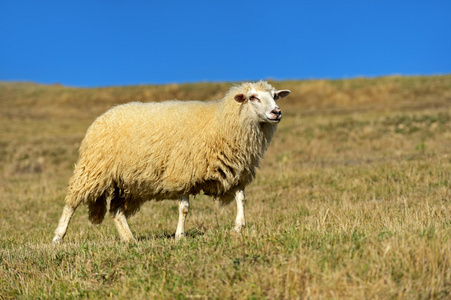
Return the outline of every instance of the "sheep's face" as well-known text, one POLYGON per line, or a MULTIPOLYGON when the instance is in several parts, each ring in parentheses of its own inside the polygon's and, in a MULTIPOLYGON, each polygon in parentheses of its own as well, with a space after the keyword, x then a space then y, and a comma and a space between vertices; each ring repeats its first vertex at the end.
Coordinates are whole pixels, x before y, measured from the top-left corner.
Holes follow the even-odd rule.
POLYGON ((254 116, 259 122, 264 123, 270 123, 274 124, 279 123, 282 117, 282 113, 279 107, 276 102, 276 100, 286 97, 290 94, 290 90, 277 90, 273 89, 268 91, 261 91, 252 89, 246 94, 239 94, 235 96, 235 100, 243 105, 248 105, 249 110, 253 112, 254 116))

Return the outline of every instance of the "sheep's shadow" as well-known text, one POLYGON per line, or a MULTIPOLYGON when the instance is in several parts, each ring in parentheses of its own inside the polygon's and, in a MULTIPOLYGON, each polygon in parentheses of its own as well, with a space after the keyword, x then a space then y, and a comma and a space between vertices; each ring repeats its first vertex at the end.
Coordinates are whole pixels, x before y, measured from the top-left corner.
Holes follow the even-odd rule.
MULTIPOLYGON (((138 241, 146 241, 158 239, 175 239, 175 233, 173 232, 169 232, 165 231, 165 232, 149 235, 145 235, 139 236, 137 238, 138 241)), ((185 232, 185 238, 194 238, 205 235, 205 232, 194 228, 195 229, 190 229, 185 232)))

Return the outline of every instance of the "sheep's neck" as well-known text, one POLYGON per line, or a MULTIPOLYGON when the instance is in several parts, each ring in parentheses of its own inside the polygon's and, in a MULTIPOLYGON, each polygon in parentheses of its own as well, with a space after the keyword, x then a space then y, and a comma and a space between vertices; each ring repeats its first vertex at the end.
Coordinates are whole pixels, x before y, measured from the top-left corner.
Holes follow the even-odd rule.
POLYGON ((250 163, 258 165, 258 161, 263 156, 277 126, 269 123, 261 123, 245 116, 245 112, 241 111, 239 106, 235 106, 235 111, 229 109, 221 114, 221 118, 218 118, 218 122, 217 126, 218 131, 225 141, 230 147, 235 148, 237 152, 245 153, 246 157, 251 160, 250 163))

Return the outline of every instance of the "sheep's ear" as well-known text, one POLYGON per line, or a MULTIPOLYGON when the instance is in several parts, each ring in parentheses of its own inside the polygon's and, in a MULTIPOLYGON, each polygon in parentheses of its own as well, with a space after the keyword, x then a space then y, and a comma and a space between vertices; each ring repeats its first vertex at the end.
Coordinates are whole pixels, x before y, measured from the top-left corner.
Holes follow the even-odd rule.
POLYGON ((246 96, 243 94, 238 94, 234 96, 235 101, 236 101, 240 103, 242 103, 246 100, 246 96))
POLYGON ((289 90, 280 90, 276 92, 275 93, 275 99, 278 99, 283 98, 289 95, 292 92, 289 90))

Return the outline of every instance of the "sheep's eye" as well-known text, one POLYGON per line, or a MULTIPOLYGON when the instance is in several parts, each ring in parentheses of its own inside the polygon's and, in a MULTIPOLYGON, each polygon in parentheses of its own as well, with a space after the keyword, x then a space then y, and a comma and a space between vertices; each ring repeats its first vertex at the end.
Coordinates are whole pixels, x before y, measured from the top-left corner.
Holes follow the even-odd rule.
POLYGON ((251 95, 249 99, 252 101, 258 100, 256 101, 260 102, 260 101, 256 96, 252 95, 252 97, 251 95))
POLYGON ((277 94, 274 95, 274 100, 278 100, 279 99, 279 95, 277 94))

